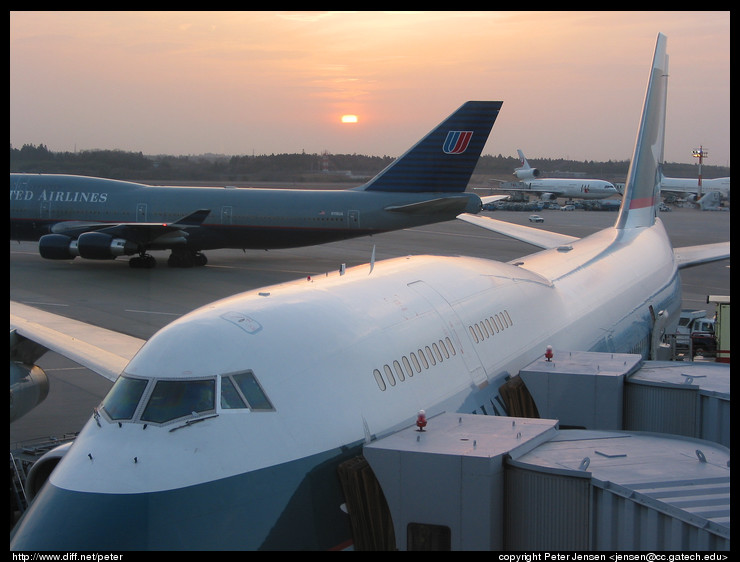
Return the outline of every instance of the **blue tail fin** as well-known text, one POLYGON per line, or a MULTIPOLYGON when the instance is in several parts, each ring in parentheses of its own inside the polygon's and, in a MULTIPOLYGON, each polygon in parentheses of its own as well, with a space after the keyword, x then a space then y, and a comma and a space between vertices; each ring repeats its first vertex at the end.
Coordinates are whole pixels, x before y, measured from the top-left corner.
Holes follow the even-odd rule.
POLYGON ((469 101, 464 104, 454 113, 408 151, 366 184, 358 188, 363 190, 409 192, 463 192, 466 188, 503 102, 499 101, 469 101))
POLYGON ((662 34, 658 34, 655 51, 633 154, 625 186, 622 204, 615 227, 621 229, 647 227, 653 224, 657 215, 656 206, 660 200, 660 177, 664 146, 665 119, 668 71, 668 57, 666 53, 666 37, 662 34))

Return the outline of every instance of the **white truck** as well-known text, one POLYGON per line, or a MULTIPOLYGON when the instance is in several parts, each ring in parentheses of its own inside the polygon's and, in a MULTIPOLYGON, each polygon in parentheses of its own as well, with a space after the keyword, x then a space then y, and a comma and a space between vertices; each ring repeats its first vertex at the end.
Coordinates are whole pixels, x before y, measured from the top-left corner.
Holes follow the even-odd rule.
POLYGON ((716 361, 721 362, 730 363, 730 296, 708 295, 707 299, 707 303, 714 303, 716 306, 716 320, 714 330, 716 341, 716 361))
POLYGON ((706 310, 683 310, 681 313, 675 335, 675 345, 677 353, 681 353, 690 352, 694 355, 714 355, 716 351, 715 320, 706 316, 706 310))

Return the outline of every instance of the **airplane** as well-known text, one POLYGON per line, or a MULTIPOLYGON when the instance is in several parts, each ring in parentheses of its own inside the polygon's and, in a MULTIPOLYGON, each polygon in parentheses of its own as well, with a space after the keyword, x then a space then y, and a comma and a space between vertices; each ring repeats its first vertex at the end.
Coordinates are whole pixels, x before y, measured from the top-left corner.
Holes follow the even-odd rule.
POLYGON ((114 259, 119 256, 134 256, 128 261, 131 267, 151 268, 157 264, 151 250, 172 250, 167 264, 174 267, 202 266, 208 262, 202 250, 221 248, 252 249, 289 248, 319 244, 450 220, 463 212, 479 212, 482 206, 481 198, 465 190, 502 105, 501 101, 468 101, 420 141, 364 185, 346 190, 316 190, 153 186, 109 179, 68 175, 10 173, 10 240, 38 240, 41 257, 68 261, 78 256, 92 260, 114 259))
POLYGON ((658 150, 663 141, 667 71, 666 36, 658 34, 624 197, 613 227, 579 238, 464 213, 465 220, 528 242, 540 250, 508 263, 479 258, 420 255, 376 261, 327 275, 270 286, 225 298, 190 312, 160 330, 138 349, 130 340, 118 345, 108 332, 95 339, 102 352, 81 348, 76 327, 52 330, 46 313, 11 302, 11 326, 20 337, 63 353, 77 352, 75 360, 102 371, 101 363, 110 363, 109 373, 124 365, 113 387, 68 449, 57 453, 58 463, 10 535, 10 551, 334 549, 352 547, 351 531, 336 468, 362 452, 363 444, 414 424, 419 409, 430 419, 443 411, 506 415, 506 404, 498 391, 501 385, 552 346, 556 360, 559 350, 633 352, 649 358, 664 334, 674 331, 681 309, 680 268, 729 257, 729 242, 673 249, 658 213, 658 150))
POLYGON ((699 186, 699 179, 683 178, 668 178, 661 174, 661 195, 665 197, 668 196, 679 197, 691 202, 699 202, 703 196, 718 191, 722 198, 726 199, 730 199, 730 177, 726 177, 707 179, 701 179, 701 186, 699 186))
POLYGON ((521 149, 517 149, 522 166, 515 169, 514 174, 524 186, 518 187, 507 185, 503 190, 514 193, 532 193, 540 196, 542 200, 556 199, 560 197, 570 199, 603 199, 619 194, 613 184, 605 180, 560 178, 541 178, 541 170, 530 166, 521 149))

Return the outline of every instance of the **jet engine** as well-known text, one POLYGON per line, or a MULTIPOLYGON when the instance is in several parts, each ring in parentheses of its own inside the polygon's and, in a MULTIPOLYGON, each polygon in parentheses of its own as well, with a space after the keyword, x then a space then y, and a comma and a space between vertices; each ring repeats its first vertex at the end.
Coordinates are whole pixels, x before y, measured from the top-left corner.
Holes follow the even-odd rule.
POLYGON ((138 251, 137 245, 127 240, 120 238, 114 238, 108 234, 100 232, 87 232, 82 234, 75 240, 65 235, 59 234, 49 234, 42 236, 39 240, 39 251, 41 256, 47 259, 72 259, 78 255, 83 258, 100 260, 107 259, 113 259, 122 255, 132 255, 138 251))
POLYGON ((108 234, 97 232, 88 232, 79 236, 77 240, 77 247, 80 257, 88 259, 114 259, 118 256, 125 255, 131 255, 137 252, 137 246, 129 241, 119 238, 114 238, 108 234))
POLYGON ((46 348, 19 335, 15 330, 10 330, 10 422, 17 420, 41 403, 47 397, 49 389, 49 381, 44 371, 33 363, 46 352, 46 348))
POLYGON ((29 503, 41 489, 53 470, 70 448, 74 442, 70 441, 65 443, 61 444, 45 453, 31 466, 26 477, 26 483, 25 490, 29 503))
POLYGON ((72 259, 79 254, 77 250, 77 241, 65 235, 57 234, 48 234, 43 236, 39 240, 39 252, 42 257, 46 259, 54 259, 61 260, 72 259))
POLYGON ((520 168, 515 170, 514 175, 519 179, 530 179, 537 178, 541 176, 541 171, 536 168, 520 168))
POLYGON ((41 368, 35 365, 27 365, 10 361, 10 375, 11 379, 10 392, 10 422, 17 420, 41 403, 47 397, 49 389, 49 382, 46 374, 41 368))

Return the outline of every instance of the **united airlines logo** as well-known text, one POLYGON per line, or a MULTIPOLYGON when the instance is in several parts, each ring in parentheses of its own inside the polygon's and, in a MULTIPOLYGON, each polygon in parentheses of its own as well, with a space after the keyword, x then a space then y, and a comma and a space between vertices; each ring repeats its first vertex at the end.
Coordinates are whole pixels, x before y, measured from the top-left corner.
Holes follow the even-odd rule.
POLYGON ((447 154, 461 154, 466 151, 473 134, 473 131, 449 131, 443 145, 443 152, 447 154))

